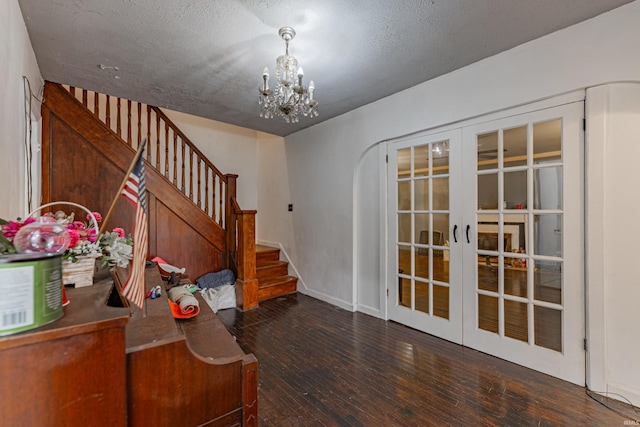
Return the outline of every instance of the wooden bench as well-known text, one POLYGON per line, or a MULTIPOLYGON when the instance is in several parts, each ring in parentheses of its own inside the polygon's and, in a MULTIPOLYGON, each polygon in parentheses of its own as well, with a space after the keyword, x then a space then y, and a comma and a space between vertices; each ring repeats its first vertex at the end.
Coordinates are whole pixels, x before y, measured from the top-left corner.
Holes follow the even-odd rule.
MULTIPOLYGON (((244 353, 224 326, 199 293, 195 294, 200 306, 199 315, 189 319, 173 319, 167 299, 166 282, 162 281, 157 268, 147 268, 146 273, 146 289, 160 284, 163 291, 156 299, 146 298, 146 312, 136 307, 131 308, 132 316, 126 328, 128 426, 198 426, 257 425, 257 360, 253 355, 244 353)), ((116 285, 126 280, 126 269, 112 273, 116 285)))

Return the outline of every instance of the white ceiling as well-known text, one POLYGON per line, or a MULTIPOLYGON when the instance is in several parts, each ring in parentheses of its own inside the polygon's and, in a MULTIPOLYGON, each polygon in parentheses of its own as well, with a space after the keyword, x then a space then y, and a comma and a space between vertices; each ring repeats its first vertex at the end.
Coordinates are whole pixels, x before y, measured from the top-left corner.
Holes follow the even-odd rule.
POLYGON ((269 133, 284 136, 565 27, 569 26, 630 2, 623 0, 235 0, 19 0, 28 31, 42 75, 46 80, 97 91, 269 133), (298 34, 290 44, 290 52, 305 70, 305 83, 314 79, 321 116, 313 119, 301 117, 298 124, 288 124, 280 119, 261 119, 258 114, 257 98, 263 67, 274 70, 276 57, 284 53, 284 43, 277 33, 282 26, 293 26, 298 34))

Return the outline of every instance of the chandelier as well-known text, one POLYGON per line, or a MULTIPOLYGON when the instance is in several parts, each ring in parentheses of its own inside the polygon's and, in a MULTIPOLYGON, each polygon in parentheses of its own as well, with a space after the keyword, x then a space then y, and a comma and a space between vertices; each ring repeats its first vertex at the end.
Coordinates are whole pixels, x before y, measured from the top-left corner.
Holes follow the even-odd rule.
POLYGON ((276 87, 272 90, 268 86, 269 74, 268 66, 263 69, 263 85, 259 90, 260 117, 269 119, 279 115, 288 123, 295 123, 299 121, 299 114, 311 117, 318 117, 318 103, 314 98, 315 85, 311 80, 308 87, 302 85, 303 74, 303 68, 298 66, 298 62, 296 58, 288 54, 289 41, 295 37, 295 30, 290 27, 284 27, 279 30, 279 35, 285 42, 286 49, 285 54, 278 57, 276 63, 276 87))

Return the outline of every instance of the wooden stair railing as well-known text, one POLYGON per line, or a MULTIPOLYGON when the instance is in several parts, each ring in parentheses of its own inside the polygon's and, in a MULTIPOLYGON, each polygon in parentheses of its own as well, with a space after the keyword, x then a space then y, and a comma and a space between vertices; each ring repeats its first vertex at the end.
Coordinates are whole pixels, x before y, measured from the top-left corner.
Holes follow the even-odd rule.
POLYGON ((158 107, 73 87, 61 85, 79 102, 129 146, 137 150, 143 138, 147 137, 147 144, 145 149, 147 162, 224 229, 224 202, 228 195, 226 177, 158 107))
POLYGON ((236 183, 237 175, 223 174, 159 108, 141 103, 70 86, 46 83, 59 87, 89 111, 125 144, 135 150, 142 142, 143 138, 147 137, 146 153, 145 160, 167 181, 207 215, 210 219, 224 230, 226 247, 223 254, 222 265, 233 270, 237 278, 238 307, 245 310, 257 307, 258 302, 255 263, 255 211, 242 211, 236 200, 236 183))

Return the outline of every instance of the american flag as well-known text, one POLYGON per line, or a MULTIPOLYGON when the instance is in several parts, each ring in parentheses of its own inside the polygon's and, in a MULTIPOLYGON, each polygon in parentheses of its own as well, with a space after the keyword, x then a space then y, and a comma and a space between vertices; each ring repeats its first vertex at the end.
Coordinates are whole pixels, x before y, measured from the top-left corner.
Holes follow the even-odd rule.
POLYGON ((128 277, 122 288, 122 295, 139 307, 143 307, 145 291, 145 267, 148 245, 147 209, 145 176, 143 156, 144 150, 144 145, 135 164, 131 172, 123 189, 121 194, 136 208, 135 222, 133 234, 133 254, 132 263, 128 277))

